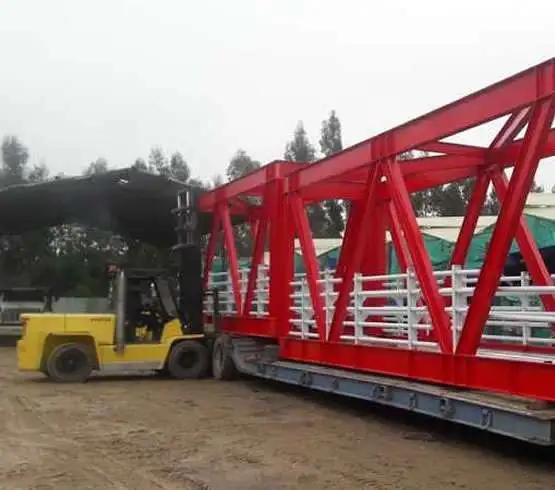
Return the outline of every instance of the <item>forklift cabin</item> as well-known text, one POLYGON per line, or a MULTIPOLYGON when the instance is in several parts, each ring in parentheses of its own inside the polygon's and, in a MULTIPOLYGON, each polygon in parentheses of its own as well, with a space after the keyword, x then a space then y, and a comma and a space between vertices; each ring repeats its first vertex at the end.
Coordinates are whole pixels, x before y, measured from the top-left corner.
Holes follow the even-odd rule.
POLYGON ((166 271, 158 269, 120 269, 112 266, 109 268, 110 276, 109 301, 111 310, 116 314, 122 330, 119 334, 116 328, 116 345, 118 341, 126 343, 145 342, 160 342, 165 325, 174 319, 179 319, 176 303, 175 289, 170 284, 170 279, 166 271))
MULTIPOLYGON (((123 350, 125 344, 144 343, 159 343, 162 339, 165 327, 175 320, 179 320, 179 335, 205 335, 207 332, 203 324, 198 325, 187 321, 187 316, 179 310, 180 297, 178 281, 169 274, 167 270, 161 269, 118 268, 111 265, 109 269, 110 276, 109 301, 111 311, 116 315, 116 323, 114 344, 117 350, 123 350)), ((204 292, 203 297, 212 296, 214 307, 214 325, 211 325, 210 332, 217 332, 219 320, 218 290, 204 292)))

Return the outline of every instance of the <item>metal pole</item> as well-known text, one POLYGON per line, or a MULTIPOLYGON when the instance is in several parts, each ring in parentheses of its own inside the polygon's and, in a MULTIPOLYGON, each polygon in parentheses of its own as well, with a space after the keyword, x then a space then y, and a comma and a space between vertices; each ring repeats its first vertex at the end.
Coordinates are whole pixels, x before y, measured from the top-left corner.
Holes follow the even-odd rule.
POLYGON ((125 319, 126 307, 126 291, 127 287, 125 270, 119 270, 116 279, 116 315, 115 338, 115 345, 114 350, 117 352, 122 352, 125 347, 125 325, 126 317, 125 319))

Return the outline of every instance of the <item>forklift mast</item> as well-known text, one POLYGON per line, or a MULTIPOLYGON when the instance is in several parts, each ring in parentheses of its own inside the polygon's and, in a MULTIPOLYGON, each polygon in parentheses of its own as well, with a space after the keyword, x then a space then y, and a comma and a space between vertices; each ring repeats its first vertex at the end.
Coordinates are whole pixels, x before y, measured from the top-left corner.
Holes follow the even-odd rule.
POLYGON ((177 197, 177 207, 174 211, 177 223, 176 229, 177 235, 177 244, 173 247, 177 260, 177 275, 179 292, 178 299, 178 310, 181 317, 180 320, 189 333, 195 334, 203 332, 203 300, 204 294, 202 280, 202 258, 200 240, 200 235, 198 227, 198 196, 195 189, 188 187, 179 191, 177 197))

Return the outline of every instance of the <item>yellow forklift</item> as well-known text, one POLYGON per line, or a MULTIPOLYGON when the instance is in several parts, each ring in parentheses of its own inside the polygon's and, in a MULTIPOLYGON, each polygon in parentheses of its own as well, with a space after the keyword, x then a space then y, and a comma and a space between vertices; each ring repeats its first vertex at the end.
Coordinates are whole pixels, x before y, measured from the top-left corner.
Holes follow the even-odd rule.
POLYGON ((123 267, 111 267, 110 310, 107 314, 66 314, 42 313, 22 315, 22 336, 17 345, 18 370, 41 372, 53 380, 60 382, 83 382, 94 372, 107 373, 129 373, 135 371, 155 371, 178 379, 199 378, 208 374, 211 368, 216 365, 216 377, 231 376, 232 367, 224 366, 212 359, 214 353, 224 351, 223 339, 217 338, 219 316, 217 291, 203 291, 200 241, 196 224, 196 211, 190 189, 186 188, 178 194, 177 221, 178 243, 174 248, 178 258, 178 273, 173 274, 160 270, 127 269, 123 267), (211 296, 214 307, 213 321, 208 326, 204 324, 203 306, 206 296, 211 296))

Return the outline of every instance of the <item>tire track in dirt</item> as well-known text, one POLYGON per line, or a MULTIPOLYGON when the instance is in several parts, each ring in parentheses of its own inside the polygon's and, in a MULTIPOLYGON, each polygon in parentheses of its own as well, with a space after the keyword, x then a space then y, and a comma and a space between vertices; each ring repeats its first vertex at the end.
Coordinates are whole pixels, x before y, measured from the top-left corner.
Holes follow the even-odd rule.
POLYGON ((56 441, 49 446, 44 444, 40 445, 56 455, 50 456, 50 461, 58 464, 71 465, 72 471, 76 470, 87 483, 92 483, 101 488, 105 488, 109 485, 118 490, 132 489, 141 490, 155 489, 172 490, 178 488, 132 464, 126 463, 103 450, 81 442, 77 439, 59 435, 68 427, 63 427, 56 421, 48 417, 40 408, 40 403, 34 402, 23 396, 16 395, 15 400, 20 409, 12 410, 13 415, 19 428, 32 428, 32 433, 40 432, 43 439, 56 441))
POLYGON ((333 402, 305 392, 250 380, 224 383, 209 380, 185 382, 143 377, 97 379, 83 385, 62 385, 45 382, 38 376, 21 375, 15 371, 15 351, 0 349, 0 490, 38 490, 111 489, 268 490, 301 489, 306 490, 349 489, 434 490, 449 488, 502 488, 506 490, 544 490, 553 486, 554 468, 542 469, 521 458, 508 458, 449 436, 427 439, 406 437, 407 431, 417 430, 409 423, 392 422, 390 414, 379 416, 365 406, 356 408, 353 401, 333 402))

